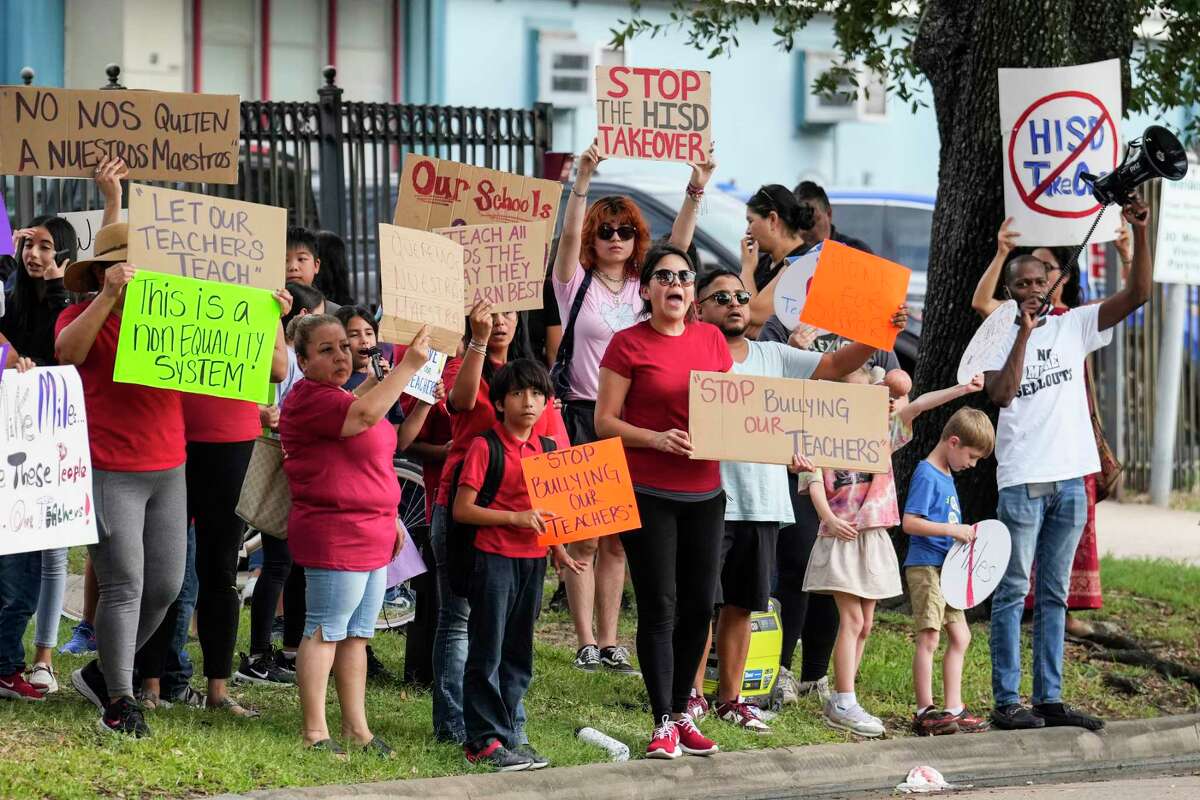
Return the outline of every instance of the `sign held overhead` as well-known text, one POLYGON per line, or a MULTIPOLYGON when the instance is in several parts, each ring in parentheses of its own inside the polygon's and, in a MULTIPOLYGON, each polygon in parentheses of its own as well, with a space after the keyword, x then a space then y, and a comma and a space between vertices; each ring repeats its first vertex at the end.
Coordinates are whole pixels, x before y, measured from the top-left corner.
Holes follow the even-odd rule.
POLYGON ((711 74, 706 71, 613 66, 596 66, 596 83, 599 154, 606 157, 699 163, 707 162, 711 143, 711 74))

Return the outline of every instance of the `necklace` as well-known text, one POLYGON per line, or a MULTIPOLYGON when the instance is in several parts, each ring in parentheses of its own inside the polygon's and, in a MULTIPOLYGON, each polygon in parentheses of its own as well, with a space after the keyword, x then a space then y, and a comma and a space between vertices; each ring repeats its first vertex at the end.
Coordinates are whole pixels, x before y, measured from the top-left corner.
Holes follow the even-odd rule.
POLYGON ((612 278, 602 272, 597 268, 593 268, 593 275, 601 279, 601 284, 612 294, 619 297, 624 288, 626 281, 624 277, 617 279, 612 278))

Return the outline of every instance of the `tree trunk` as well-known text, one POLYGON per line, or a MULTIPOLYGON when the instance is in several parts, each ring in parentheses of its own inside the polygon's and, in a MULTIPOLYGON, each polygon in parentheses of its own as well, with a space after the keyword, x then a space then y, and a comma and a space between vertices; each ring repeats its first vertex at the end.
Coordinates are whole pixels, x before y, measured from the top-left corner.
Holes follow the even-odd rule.
MULTIPOLYGON (((1128 60, 1133 44, 1134 21, 1130 17, 1131 0, 1106 0, 1103 4, 1086 0, 928 0, 914 46, 914 61, 931 85, 940 140, 939 183, 933 221, 924 322, 915 381, 915 394, 954 385, 959 359, 980 321, 970 304, 975 285, 995 252, 995 234, 1004 218, 1002 136, 999 129, 997 68, 1006 67, 1049 67, 1085 63, 1118 57, 1123 61, 1123 95, 1129 96, 1128 60)), ((896 477, 902 497, 916 464, 935 447, 943 425, 959 404, 951 404, 918 417, 914 441, 896 454, 896 477)), ((996 517, 995 459, 989 459, 956 479, 966 522, 996 517)), ((967 401, 996 418, 998 411, 981 392, 967 401)), ((1029 420, 1043 436, 1054 436, 1052 420, 1029 420)))

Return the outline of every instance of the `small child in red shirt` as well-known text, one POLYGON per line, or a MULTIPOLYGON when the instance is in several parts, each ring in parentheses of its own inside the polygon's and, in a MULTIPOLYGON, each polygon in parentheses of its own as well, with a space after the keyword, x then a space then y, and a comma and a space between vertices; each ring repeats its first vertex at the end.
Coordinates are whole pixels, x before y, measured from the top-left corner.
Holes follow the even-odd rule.
MULTIPOLYGON (((531 508, 520 463, 521 459, 543 453, 542 439, 531 433, 551 396, 550 376, 544 366, 530 359, 516 359, 499 370, 489 385, 489 398, 501 421, 472 442, 464 459, 452 511, 455 522, 476 527, 475 558, 469 593, 468 651, 463 686, 463 712, 466 731, 465 755, 470 763, 489 765, 498 771, 537 769, 550 764, 529 745, 518 742, 514 715, 531 682, 534 627, 540 608, 548 547, 538 543, 537 534, 544 531, 550 512, 531 508), (503 476, 491 502, 485 507, 476 503, 487 476, 490 454, 489 434, 498 438, 504 458, 503 476)), ((570 558, 561 544, 552 548, 555 565, 579 573, 587 566, 570 558)))

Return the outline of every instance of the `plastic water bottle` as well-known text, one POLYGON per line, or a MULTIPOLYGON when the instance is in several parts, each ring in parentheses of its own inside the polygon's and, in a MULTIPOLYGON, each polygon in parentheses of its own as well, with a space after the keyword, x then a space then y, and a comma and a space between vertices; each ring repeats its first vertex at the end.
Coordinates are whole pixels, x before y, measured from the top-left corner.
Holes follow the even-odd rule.
POLYGON ((601 748, 607 751, 611 761, 616 762, 628 761, 630 756, 629 748, 623 743, 591 727, 583 727, 576 731, 577 738, 584 742, 601 748))

